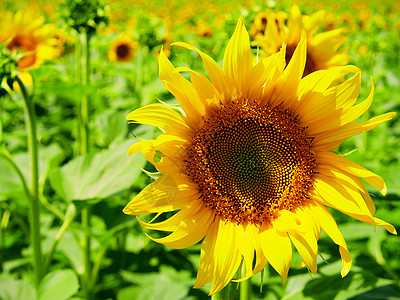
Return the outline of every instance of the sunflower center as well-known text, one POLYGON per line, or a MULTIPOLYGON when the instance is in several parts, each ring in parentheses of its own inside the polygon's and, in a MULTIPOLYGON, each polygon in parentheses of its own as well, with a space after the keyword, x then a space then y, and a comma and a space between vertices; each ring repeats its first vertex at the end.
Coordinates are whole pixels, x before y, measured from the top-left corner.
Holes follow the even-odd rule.
POLYGON ((130 48, 126 44, 122 44, 118 46, 116 50, 117 56, 120 58, 126 58, 128 56, 130 48))
POLYGON ((306 136, 304 128, 300 126, 296 118, 290 112, 279 107, 273 108, 261 105, 256 101, 241 99, 218 108, 210 109, 204 119, 204 124, 195 134, 186 151, 185 169, 186 173, 197 186, 206 206, 212 208, 216 214, 236 223, 248 222, 258 224, 271 221, 283 209, 292 209, 308 198, 308 191, 312 184, 312 175, 316 165, 315 156, 310 149, 311 139, 306 136))

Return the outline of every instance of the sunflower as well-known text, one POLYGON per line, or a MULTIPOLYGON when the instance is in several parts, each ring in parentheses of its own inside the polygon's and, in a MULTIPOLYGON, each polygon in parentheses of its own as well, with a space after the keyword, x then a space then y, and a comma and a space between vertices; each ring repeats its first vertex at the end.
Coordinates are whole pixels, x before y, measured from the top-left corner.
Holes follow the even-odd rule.
POLYGON ((128 215, 156 213, 156 217, 148 223, 138 219, 142 227, 173 233, 161 238, 149 238, 172 248, 186 248, 202 240, 200 260, 195 289, 212 281, 210 295, 221 290, 234 276, 242 262, 247 272, 238 281, 244 280, 262 270, 268 263, 286 280, 292 257, 292 242, 303 259, 304 264, 315 274, 317 270, 317 243, 322 228, 339 247, 342 263, 341 275, 345 276, 349 271, 352 261, 346 243, 326 205, 332 207, 356 219, 374 225, 381 225, 390 232, 396 234, 393 226, 373 216, 375 207, 360 178, 386 194, 386 186, 381 177, 332 151, 348 138, 369 130, 393 117, 395 113, 381 115, 364 122, 351 122, 367 110, 373 98, 373 88, 367 99, 354 106, 360 90, 361 72, 354 66, 344 66, 315 72, 302 79, 307 53, 307 39, 304 32, 287 66, 285 59, 286 49, 284 44, 279 52, 257 62, 253 59, 248 36, 241 17, 225 51, 222 68, 209 56, 191 45, 180 42, 173 44, 197 52, 201 57, 208 77, 186 67, 175 68, 161 51, 159 59, 159 74, 164 86, 178 99, 185 116, 162 104, 151 104, 131 112, 126 118, 132 122, 160 127, 164 131, 155 140, 144 140, 134 144, 128 150, 129 155, 139 151, 157 168, 161 176, 142 190, 122 211, 128 215), (179 211, 165 221, 154 222, 161 213, 179 211), (332 84, 347 74, 355 74, 339 85, 332 84), (191 82, 182 76, 180 72, 190 72, 191 82))
POLYGON ((15 15, 10 12, 0 12, 0 28, 2 28, 0 35, 0 43, 8 42, 7 48, 12 51, 17 51, 27 54, 19 59, 18 66, 21 69, 33 69, 38 67, 46 60, 51 60, 56 58, 62 54, 63 50, 63 41, 56 37, 57 29, 53 24, 44 24, 45 20, 34 6, 30 6, 15 13, 15 15))
MULTIPOLYGON (((286 54, 286 64, 290 60, 301 38, 302 29, 307 32, 307 56, 305 69, 303 76, 307 75, 317 70, 321 70, 328 69, 332 67, 345 65, 351 60, 347 53, 347 49, 340 49, 348 39, 344 36, 345 29, 341 28, 319 33, 316 32, 323 23, 325 12, 319 11, 310 16, 302 16, 298 6, 292 6, 289 16, 282 12, 277 12, 269 11, 265 17, 263 30, 256 31, 255 40, 255 44, 259 45, 269 55, 279 52, 282 43, 287 43, 286 54), (263 32, 263 34, 258 33, 263 32)), ((253 27, 260 23, 256 17, 253 27)))
POLYGON ((111 42, 108 52, 108 58, 110 62, 128 62, 132 60, 135 55, 139 45, 134 39, 131 33, 127 32, 123 32, 116 38, 111 42))

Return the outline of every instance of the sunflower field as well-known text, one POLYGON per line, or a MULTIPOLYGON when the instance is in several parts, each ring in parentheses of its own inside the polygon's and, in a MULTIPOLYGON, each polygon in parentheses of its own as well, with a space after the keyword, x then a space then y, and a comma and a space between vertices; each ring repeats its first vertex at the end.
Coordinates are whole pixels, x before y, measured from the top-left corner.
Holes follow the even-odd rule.
POLYGON ((400 110, 400 1, 324 0, 281 1, 275 0, 205 1, 181 0, 0 0, 0 300, 129 299, 151 300, 200 299, 400 299, 400 240, 396 233, 400 228, 400 122, 397 114, 400 110))

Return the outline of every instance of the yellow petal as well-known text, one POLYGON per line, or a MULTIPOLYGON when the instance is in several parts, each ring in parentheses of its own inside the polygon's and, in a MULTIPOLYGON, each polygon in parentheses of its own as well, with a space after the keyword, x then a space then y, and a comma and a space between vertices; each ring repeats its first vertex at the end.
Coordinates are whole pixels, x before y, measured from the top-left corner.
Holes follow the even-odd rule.
POLYGON ((195 51, 199 54, 203 62, 206 72, 210 79, 213 85, 218 92, 218 98, 225 102, 230 99, 232 95, 231 88, 226 77, 225 76, 220 66, 208 55, 202 52, 193 46, 186 43, 180 42, 175 43, 171 44, 195 51))
MULTIPOLYGON (((345 82, 336 87, 329 88, 325 91, 319 90, 321 89, 310 90, 302 95, 301 102, 298 109, 298 112, 301 116, 301 123, 305 126, 310 127, 308 131, 311 136, 315 130, 315 132, 327 131, 325 130, 317 130, 326 123, 329 125, 331 124, 325 120, 330 117, 331 121, 336 127, 345 124, 339 119, 343 113, 342 107, 349 102, 354 103, 359 95, 355 92, 359 92, 361 81, 361 72, 357 72, 354 76, 350 78, 345 82)), ((313 77, 311 73, 309 77, 313 77)))
POLYGON ((175 156, 174 154, 175 148, 174 151, 167 151, 177 146, 182 146, 187 142, 187 140, 177 136, 164 133, 159 135, 155 140, 144 140, 136 143, 130 146, 127 153, 129 156, 137 152, 142 152, 149 162, 155 165, 154 157, 156 149, 160 151, 165 155, 171 155, 175 156))
POLYGON ((395 229, 392 225, 381 220, 373 217, 370 209, 362 196, 365 193, 360 193, 357 189, 345 180, 329 178, 320 173, 314 182, 315 191, 314 192, 314 199, 323 204, 334 208, 356 219, 369 224, 382 226, 391 233, 395 233, 395 229))
MULTIPOLYGON (((202 116, 205 112, 205 108, 203 104, 199 99, 196 92, 191 83, 182 76, 179 72, 175 72, 175 68, 165 55, 161 49, 159 57, 159 75, 161 80, 164 85, 176 98, 179 102, 187 117, 191 122, 195 123, 200 121, 202 116)), ((192 128, 195 128, 194 124, 192 124, 192 128)))
POLYGON ((246 273, 242 274, 242 278, 234 281, 241 281, 245 280, 251 276, 252 276, 253 267, 254 251, 255 249, 253 241, 253 235, 251 231, 257 229, 252 225, 248 224, 244 225, 239 224, 235 229, 237 247, 239 251, 243 258, 245 265, 246 269, 246 273))
POLYGON ((319 133, 327 131, 336 128, 340 127, 354 120, 363 114, 369 108, 371 104, 373 99, 374 90, 373 79, 371 91, 369 95, 366 100, 361 103, 357 105, 343 110, 341 109, 334 111, 328 115, 321 115, 315 120, 309 123, 310 128, 307 132, 309 135, 314 136, 319 133))
POLYGON ((186 136, 190 135, 191 130, 186 122, 186 118, 174 110, 162 104, 157 103, 144 106, 133 111, 126 116, 127 121, 128 119, 132 123, 137 123, 156 126, 161 128, 167 133, 186 136))
POLYGON ((297 44, 300 38, 301 34, 302 26, 301 17, 301 13, 299 7, 295 5, 291 7, 291 8, 288 20, 288 25, 287 23, 288 29, 288 38, 287 42, 289 45, 296 44, 297 44))
POLYGON ((218 230, 216 242, 214 250, 214 263, 213 276, 211 289, 209 295, 212 295, 218 292, 228 284, 235 274, 239 266, 242 259, 237 247, 235 236, 235 229, 236 225, 228 221, 220 219, 218 226, 218 230))
POLYGON ((325 164, 331 166, 335 166, 353 175, 364 179, 368 183, 379 190, 384 196, 387 191, 386 185, 383 179, 379 176, 363 167, 348 159, 330 151, 322 151, 317 154, 319 164, 325 164))
POLYGON ((320 228, 319 224, 316 224, 313 218, 313 212, 309 210, 307 206, 299 208, 295 211, 299 221, 301 230, 296 231, 292 229, 289 233, 289 236, 292 242, 303 259, 304 264, 310 269, 313 274, 315 274, 317 270, 317 261, 318 247, 317 242, 319 238, 320 234, 320 228))
MULTIPOLYGON (((156 239, 151 237, 146 234, 149 238, 156 242, 163 244, 169 247, 177 249, 181 249, 189 247, 195 244, 201 240, 206 234, 210 226, 213 221, 214 216, 214 212, 210 209, 204 207, 202 201, 194 201, 191 207, 184 208, 182 214, 179 215, 178 220, 180 219, 179 223, 174 231, 169 235, 165 237, 156 239)), ((147 225, 151 227, 150 223, 147 225)))
POLYGON ((260 60, 254 67, 252 71, 251 78, 252 83, 249 88, 248 95, 247 94, 248 99, 262 99, 269 98, 270 92, 273 88, 277 80, 282 73, 285 66, 285 55, 283 50, 279 52, 274 54, 260 60))
MULTIPOLYGON (((356 66, 350 65, 333 68, 329 70, 319 70, 311 73, 303 78, 300 82, 298 92, 299 97, 306 93, 311 91, 323 93, 324 92, 333 85, 333 83, 344 78, 345 75, 352 73, 360 73, 360 70, 356 66)), ((356 95, 354 100, 356 100, 359 94, 359 90, 361 85, 361 76, 358 77, 358 84, 354 84, 353 80, 354 76, 353 76, 351 81, 347 80, 347 84, 356 89, 352 94, 356 95)), ((343 88, 347 89, 342 83, 343 88)))
POLYGON ((181 72, 191 72, 191 78, 192 84, 198 94, 199 98, 202 102, 205 107, 212 105, 219 105, 220 103, 217 95, 218 93, 208 79, 202 74, 185 67, 180 67, 175 69, 176 71, 181 72))
POLYGON ((267 260, 271 265, 279 274, 283 279, 285 283, 287 276, 291 262, 292 258, 292 248, 290 240, 287 234, 282 233, 277 231, 274 227, 270 226, 267 228, 260 229, 260 236, 261 246, 264 254, 267 260))
POLYGON ((181 222, 192 218, 194 214, 200 212, 200 208, 198 203, 202 201, 198 199, 197 200, 195 196, 192 201, 188 199, 188 204, 183 208, 171 217, 164 221, 156 223, 154 223, 154 219, 147 223, 141 220, 137 216, 137 219, 141 226, 148 229, 162 231, 175 231, 178 227, 181 222))
POLYGON ((325 232, 339 247, 339 251, 341 255, 342 259, 342 268, 341 273, 342 277, 346 276, 349 271, 351 267, 352 262, 350 254, 347 248, 347 245, 341 233, 338 228, 336 223, 334 219, 328 210, 323 206, 315 202, 309 206, 310 211, 312 211, 313 218, 319 223, 321 227, 325 232))
POLYGON ((240 17, 237 23, 236 28, 225 50, 223 61, 223 70, 226 77, 236 88, 237 97, 248 94, 248 89, 250 84, 249 80, 251 73, 253 62, 249 39, 249 36, 243 23, 243 19, 240 17))
POLYGON ((194 283, 194 288, 199 288, 210 282, 213 278, 214 260, 214 251, 216 243, 218 233, 219 221, 213 222, 210 226, 205 238, 204 239, 201 246, 200 260, 195 285, 194 283))
POLYGON ((370 130, 382 123, 392 119, 396 113, 391 112, 373 118, 367 121, 362 123, 356 122, 352 122, 345 125, 337 129, 332 130, 322 133, 315 138, 313 144, 314 149, 319 151, 324 150, 332 150, 336 148, 345 140, 351 137, 370 130))
POLYGON ((320 26, 323 22, 324 21, 325 11, 321 10, 309 16, 306 15, 302 17, 302 21, 304 28, 309 36, 313 36, 318 30, 320 26))
POLYGON ((289 233, 289 236, 293 244, 302 258, 304 263, 310 270, 313 274, 316 274, 317 270, 317 254, 318 250, 317 245, 317 241, 314 239, 310 238, 310 236, 302 235, 295 233, 289 233))
POLYGON ((326 165, 319 163, 316 170, 316 171, 324 176, 331 177, 333 181, 338 179, 345 182, 353 187, 358 190, 366 202, 368 209, 372 216, 375 212, 375 206, 373 202, 366 189, 359 178, 345 171, 339 169, 334 166, 326 165))
POLYGON ((323 174, 319 174, 315 179, 314 184, 315 192, 319 194, 323 200, 324 204, 339 210, 347 214, 367 215, 371 218, 372 216, 366 205, 365 201, 357 189, 348 184, 345 180, 341 180, 336 178, 324 176, 323 174))
POLYGON ((298 100, 297 89, 303 74, 306 61, 307 49, 307 40, 306 33, 303 31, 300 41, 297 45, 292 57, 278 82, 270 101, 270 106, 274 107, 282 103, 286 106, 291 108, 291 110, 295 110, 300 103, 298 100))
POLYGON ((159 178, 152 183, 146 186, 135 198, 131 200, 123 210, 124 213, 130 215, 137 215, 151 213, 159 213, 181 209, 191 201, 196 196, 197 192, 190 187, 184 184, 178 185, 172 177, 172 176, 167 175, 159 178))

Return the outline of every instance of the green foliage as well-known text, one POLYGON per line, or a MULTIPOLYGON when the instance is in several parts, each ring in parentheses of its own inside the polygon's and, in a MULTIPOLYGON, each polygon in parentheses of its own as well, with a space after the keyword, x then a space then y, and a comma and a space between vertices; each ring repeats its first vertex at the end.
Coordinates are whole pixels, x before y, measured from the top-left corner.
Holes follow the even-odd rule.
POLYGON ((47 274, 43 279, 39 287, 38 300, 61 300, 68 299, 76 293, 79 287, 78 280, 74 272, 70 270, 57 270, 47 274))
MULTIPOLYGON (((134 183, 140 174, 141 170, 132 166, 126 158, 126 150, 132 142, 127 141, 111 149, 95 154, 90 154, 78 157, 68 163, 58 170, 54 170, 50 176, 50 181, 52 186, 58 195, 67 201, 77 200, 100 199, 106 198, 126 190, 134 183)), ((139 166, 144 166, 145 162, 144 158, 139 158, 135 156, 135 163, 139 166)))

